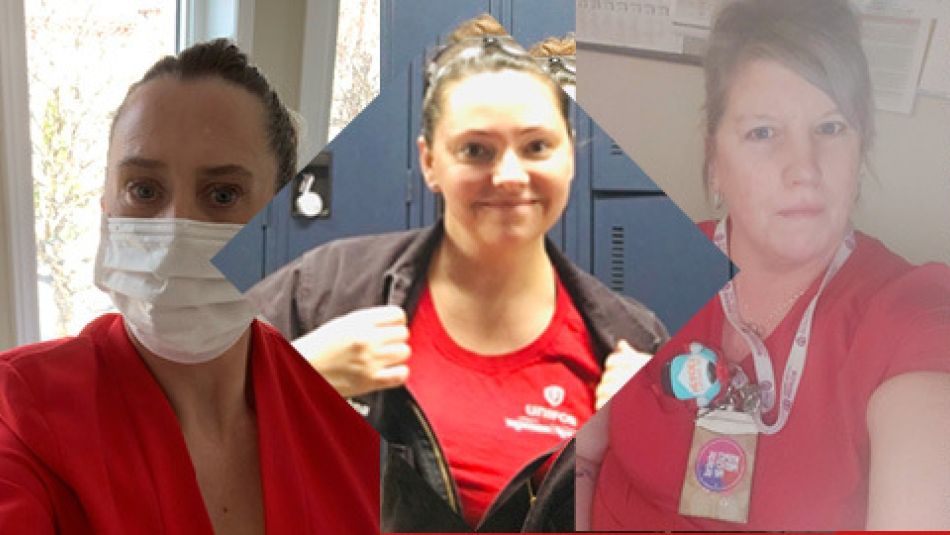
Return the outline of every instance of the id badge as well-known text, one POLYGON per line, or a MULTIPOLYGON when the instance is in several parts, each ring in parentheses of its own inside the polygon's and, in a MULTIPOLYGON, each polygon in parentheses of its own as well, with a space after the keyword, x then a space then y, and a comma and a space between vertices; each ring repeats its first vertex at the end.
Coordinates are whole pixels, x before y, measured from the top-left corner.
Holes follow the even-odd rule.
POLYGON ((702 517, 732 522, 743 523, 748 522, 748 516, 758 430, 750 413, 721 409, 708 412, 696 421, 679 507, 679 513, 687 516, 702 517))

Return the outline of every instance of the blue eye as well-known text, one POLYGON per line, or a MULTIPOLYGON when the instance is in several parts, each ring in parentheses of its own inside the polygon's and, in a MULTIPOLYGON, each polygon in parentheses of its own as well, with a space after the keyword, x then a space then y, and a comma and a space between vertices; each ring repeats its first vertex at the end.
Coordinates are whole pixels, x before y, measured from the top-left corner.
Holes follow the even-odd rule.
POLYGON ((847 124, 842 121, 828 121, 820 124, 816 129, 819 134, 831 136, 839 135, 845 132, 848 128, 847 124))
POLYGON ((145 204, 154 202, 161 197, 161 188, 152 182, 147 180, 130 182, 127 186, 127 191, 133 201, 137 203, 141 203, 145 204))
POLYGON ((775 129, 771 127, 765 126, 760 126, 752 129, 747 133, 745 137, 750 140, 756 141, 769 139, 775 136, 775 129))
POLYGON ((215 186, 210 189, 209 195, 211 204, 218 207, 227 207, 236 203, 241 196, 241 192, 239 188, 229 185, 227 186, 215 186))

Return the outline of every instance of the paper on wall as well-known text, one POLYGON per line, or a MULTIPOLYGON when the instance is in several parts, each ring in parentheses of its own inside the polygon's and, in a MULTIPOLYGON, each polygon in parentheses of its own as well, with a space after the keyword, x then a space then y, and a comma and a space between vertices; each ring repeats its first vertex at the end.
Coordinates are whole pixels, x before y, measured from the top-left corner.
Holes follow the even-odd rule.
POLYGON ((878 109, 908 114, 912 112, 923 61, 933 22, 933 13, 927 9, 931 0, 861 0, 857 2, 861 11, 862 41, 868 60, 873 87, 875 103, 878 109))
POLYGON ((683 37, 674 31, 671 16, 672 0, 577 0, 576 7, 577 40, 581 42, 633 48, 662 52, 675 53, 683 53, 683 37))
POLYGON ((921 91, 950 99, 950 1, 945 1, 940 4, 940 9, 935 14, 935 23, 923 69, 919 87, 921 91))

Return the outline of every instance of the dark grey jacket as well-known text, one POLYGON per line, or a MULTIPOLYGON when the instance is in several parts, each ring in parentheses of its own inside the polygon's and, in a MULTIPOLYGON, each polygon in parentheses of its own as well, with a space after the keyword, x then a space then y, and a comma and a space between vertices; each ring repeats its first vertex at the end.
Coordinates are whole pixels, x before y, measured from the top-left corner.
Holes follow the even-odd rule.
MULTIPOLYGON (((426 277, 429 262, 444 233, 441 223, 426 229, 338 240, 313 249, 255 286, 247 294, 267 319, 291 340, 334 318, 361 308, 390 304, 402 307, 411 319, 426 277)), ((384 453, 381 521, 384 532, 417 531, 463 532, 471 531, 462 519, 457 490, 440 447, 424 414, 407 389, 400 387, 370 394, 354 401, 368 409, 367 419, 388 443, 384 453)), ((639 303, 614 293, 593 277, 577 268, 549 242, 546 252, 589 330, 595 354, 602 364, 621 338, 636 349, 653 354, 668 334, 654 314, 639 303)), ((477 531, 519 531, 535 496, 529 485, 533 472, 547 457, 533 460, 501 493, 484 517, 477 531)), ((573 509, 569 520, 565 518, 557 529, 573 531, 573 509)), ((537 496, 546 494, 543 484, 537 496)))

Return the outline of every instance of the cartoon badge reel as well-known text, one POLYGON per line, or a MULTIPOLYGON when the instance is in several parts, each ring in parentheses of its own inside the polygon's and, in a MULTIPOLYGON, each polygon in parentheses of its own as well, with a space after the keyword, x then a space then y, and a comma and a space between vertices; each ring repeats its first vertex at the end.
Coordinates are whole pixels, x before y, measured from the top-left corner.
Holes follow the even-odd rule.
POLYGON ((699 407, 705 407, 721 393, 723 384, 729 382, 729 373, 724 363, 720 362, 715 352, 698 342, 691 342, 689 346, 689 353, 680 354, 667 362, 663 371, 662 383, 664 391, 668 394, 682 400, 695 399, 699 407))

